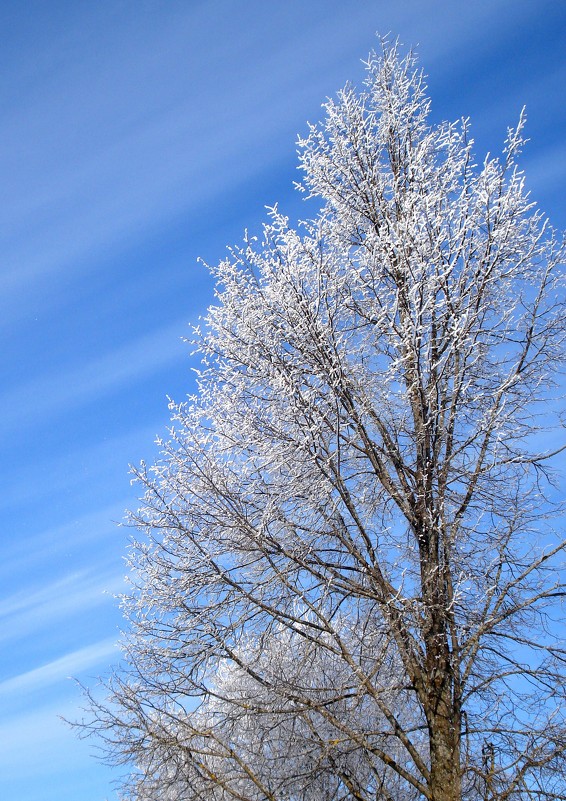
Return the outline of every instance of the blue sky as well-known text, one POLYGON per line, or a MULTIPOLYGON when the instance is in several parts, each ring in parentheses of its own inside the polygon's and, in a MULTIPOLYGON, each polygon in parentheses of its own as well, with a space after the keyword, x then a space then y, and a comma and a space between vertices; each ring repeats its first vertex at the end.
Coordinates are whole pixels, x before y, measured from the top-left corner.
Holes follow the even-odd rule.
POLYGON ((198 257, 214 264, 224 256, 226 245, 240 241, 245 227, 256 232, 265 216, 264 206, 276 202, 293 217, 309 214, 291 186, 296 177, 296 136, 321 116, 320 103, 348 80, 362 81, 361 60, 375 44, 374 32, 393 32, 407 45, 417 45, 429 82, 435 119, 471 116, 478 158, 499 149, 506 130, 526 104, 530 139, 523 161, 532 194, 557 227, 565 227, 566 141, 566 4, 561 0, 372 0, 231 0, 100 0, 0 2, 1 192, 0 257, 0 436, 2 442, 0 512, 0 797, 5 801, 101 801, 115 797, 111 781, 117 775, 91 758, 92 744, 78 741, 57 716, 77 717, 81 700, 70 675, 89 683, 119 657, 115 645, 121 617, 112 596, 122 588, 127 530, 115 527, 125 508, 136 505, 136 490, 129 485, 128 463, 155 457, 154 437, 163 433, 168 418, 167 395, 179 400, 194 388, 189 347, 181 341, 212 300, 212 284, 198 257))

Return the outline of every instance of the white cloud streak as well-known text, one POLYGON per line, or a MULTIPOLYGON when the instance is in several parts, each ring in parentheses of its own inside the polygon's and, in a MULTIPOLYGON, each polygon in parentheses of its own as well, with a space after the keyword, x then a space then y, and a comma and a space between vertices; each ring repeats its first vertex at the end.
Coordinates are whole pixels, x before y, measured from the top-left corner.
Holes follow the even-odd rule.
POLYGON ((124 590, 124 578, 113 573, 101 575, 84 570, 72 573, 49 583, 38 589, 24 588, 0 601, 0 641, 28 638, 35 632, 58 621, 63 620, 105 604, 109 605, 116 604, 113 596, 124 590))
POLYGON ((116 659, 119 653, 117 647, 116 638, 108 638, 82 648, 75 650, 47 663, 0 682, 0 696, 15 693, 24 694, 57 683, 64 679, 73 678, 84 672, 108 663, 112 658, 116 659))
POLYGON ((82 404, 95 402, 102 397, 131 384, 175 363, 187 362, 189 348, 182 341, 182 337, 190 332, 185 322, 177 321, 168 326, 117 348, 84 364, 76 366, 62 373, 50 373, 14 387, 0 396, 0 430, 10 431, 25 423, 26 428, 47 421, 55 415, 59 416, 82 404))
MULTIPOLYGON (((273 140, 305 124, 304 114, 318 113, 318 106, 345 62, 359 46, 360 39, 371 41, 372 30, 361 36, 370 19, 381 19, 385 30, 405 29, 412 38, 426 37, 431 56, 438 60, 465 37, 484 36, 491 18, 511 4, 500 0, 495 9, 492 2, 476 2, 471 9, 450 13, 450 4, 442 4, 444 24, 441 36, 419 3, 413 1, 399 10, 375 10, 365 4, 358 9, 334 7, 334 14, 303 13, 300 33, 286 26, 270 51, 260 37, 261 26, 239 27, 236 46, 232 28, 234 21, 226 2, 211 2, 190 7, 176 5, 151 29, 138 28, 127 18, 129 38, 123 36, 124 19, 117 20, 114 32, 104 15, 91 11, 92 37, 69 36, 62 58, 47 51, 42 58, 55 64, 40 90, 32 81, 25 98, 5 115, 0 131, 10 160, 2 166, 9 203, 3 211, 3 229, 10 232, 2 249, 2 288, 5 293, 30 285, 30 279, 51 273, 82 270, 105 252, 162 225, 168 219, 213 199, 277 160, 273 140), (256 55, 258 63, 235 57, 248 49, 256 55), (312 48, 313 36, 332 47, 312 48)), ((282 152, 292 153, 292 139, 282 152)))

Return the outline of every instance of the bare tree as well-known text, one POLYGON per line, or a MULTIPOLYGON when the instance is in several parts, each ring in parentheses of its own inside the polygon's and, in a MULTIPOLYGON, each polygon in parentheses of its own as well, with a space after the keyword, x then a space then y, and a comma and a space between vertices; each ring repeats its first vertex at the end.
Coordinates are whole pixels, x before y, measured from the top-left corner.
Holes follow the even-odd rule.
POLYGON ((132 593, 123 601, 130 628, 125 639, 125 665, 112 677, 109 701, 92 703, 94 728, 105 738, 110 758, 133 765, 128 791, 134 799, 277 801, 417 801, 509 801, 566 799, 564 646, 559 637, 563 541, 552 526, 552 477, 547 461, 559 448, 556 390, 564 343, 563 246, 529 198, 516 159, 521 149, 523 122, 509 131, 502 158, 474 164, 467 123, 431 125, 424 81, 413 56, 385 43, 382 54, 369 56, 364 92, 348 87, 326 105, 326 121, 301 140, 302 190, 318 202, 319 214, 296 232, 274 208, 262 242, 249 239, 216 269, 217 300, 196 337, 203 361, 197 397, 173 409, 173 428, 157 465, 135 472, 145 489, 144 507, 132 517, 142 533, 131 554, 132 593))

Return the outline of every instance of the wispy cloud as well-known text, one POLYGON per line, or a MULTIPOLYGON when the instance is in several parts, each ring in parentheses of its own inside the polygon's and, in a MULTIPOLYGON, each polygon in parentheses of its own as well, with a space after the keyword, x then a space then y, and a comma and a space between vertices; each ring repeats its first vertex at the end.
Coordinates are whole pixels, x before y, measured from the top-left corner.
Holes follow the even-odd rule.
POLYGON ((74 616, 101 605, 115 603, 113 596, 124 589, 123 577, 112 573, 102 575, 84 570, 72 573, 34 590, 27 587, 3 599, 0 603, 0 641, 4 641, 31 637, 36 631, 63 619, 67 620, 74 616))
POLYGON ((116 537, 116 527, 123 519, 125 510, 131 502, 131 498, 124 497, 122 500, 87 513, 73 516, 68 520, 57 525, 39 529, 25 537, 13 537, 2 544, 2 560, 0 564, 0 576, 6 576, 18 573, 25 575, 28 570, 38 564, 43 565, 47 564, 47 560, 59 560, 62 554, 68 553, 70 543, 76 551, 86 553, 95 545, 99 551, 109 544, 109 540, 116 537))
POLYGON ((108 638, 80 649, 75 650, 47 663, 0 682, 0 696, 4 694, 31 692, 67 678, 72 678, 83 672, 108 663, 112 657, 117 658, 118 652, 115 638, 108 638))
MULTIPOLYGON (((114 31, 104 15, 92 10, 88 19, 94 35, 86 39, 68 33, 62 54, 46 53, 43 58, 55 64, 41 83, 30 81, 24 98, 7 110, 0 129, 9 159, 4 169, 6 194, 11 199, 4 211, 4 230, 11 232, 4 242, 1 285, 4 293, 30 286, 30 279, 59 272, 84 270, 109 249, 163 225, 168 219, 212 200, 277 160, 281 152, 292 153, 294 136, 328 93, 335 90, 344 63, 359 46, 360 32, 376 14, 367 7, 338 9, 330 16, 304 10, 300 32, 286 20, 276 41, 267 46, 256 26, 238 27, 237 53, 253 48, 262 60, 262 69, 248 60, 234 57, 233 20, 226 1, 176 8, 151 28, 139 28, 144 47, 131 34, 132 19, 118 19, 114 31), (312 48, 313 36, 333 46, 312 48), (119 33, 126 23, 130 34, 125 40, 119 33), (281 149, 274 148, 274 141, 283 136, 281 149), (218 21, 213 33, 209 22, 213 17, 218 21), (99 53, 104 41, 104 59, 99 53)), ((485 37, 494 4, 483 1, 452 14, 444 3, 442 33, 417 2, 409 2, 404 9, 381 14, 385 30, 407 28, 412 40, 425 33, 431 56, 438 59, 465 36, 485 37)), ((365 39, 372 43, 373 28, 369 27, 365 39)))
MULTIPOLYGON (((56 786, 60 791, 69 784, 78 784, 78 794, 88 772, 99 781, 103 781, 104 771, 91 759, 92 745, 77 741, 76 735, 63 720, 76 720, 81 717, 80 694, 76 685, 71 679, 90 676, 92 672, 104 671, 109 662, 117 661, 119 652, 114 638, 106 638, 79 649, 72 650, 55 659, 0 682, 0 702, 3 712, 0 728, 0 786, 3 796, 34 801, 37 797, 27 783, 30 776, 43 776, 58 775, 56 786)), ((42 793, 41 798, 52 798, 48 793, 42 793)))
POLYGON ((39 703, 35 709, 5 717, 0 724, 0 788, 3 798, 21 801, 31 801, 66 798, 85 798, 85 791, 93 794, 86 797, 102 799, 109 796, 110 775, 92 759, 93 744, 78 741, 77 736, 61 718, 76 719, 78 714, 77 704, 68 697, 63 701, 60 697, 55 703, 39 703), (43 786, 36 786, 29 780, 39 776, 43 786))
POLYGON ((88 362, 72 368, 64 372, 52 372, 14 387, 0 396, 0 430, 10 431, 16 429, 25 422, 26 429, 33 425, 44 424, 55 415, 59 416, 82 404, 95 402, 104 396, 149 376, 161 369, 177 362, 187 361, 188 348, 180 339, 189 332, 185 321, 177 321, 172 324, 121 346, 88 362))
POLYGON ((61 769, 62 764, 69 763, 68 750, 62 749, 63 743, 67 748, 76 746, 72 734, 57 716, 71 710, 68 705, 62 708, 59 704, 41 705, 38 709, 22 714, 11 715, 0 722, 0 768, 2 779, 2 789, 7 779, 18 780, 21 786, 25 785, 25 777, 32 775, 49 775, 50 769, 56 771, 61 769))
POLYGON ((526 164, 526 175, 528 186, 532 187, 535 201, 541 192, 549 193, 555 192, 558 188, 562 189, 566 180, 566 145, 562 142, 557 145, 546 150, 533 158, 528 160, 526 164))

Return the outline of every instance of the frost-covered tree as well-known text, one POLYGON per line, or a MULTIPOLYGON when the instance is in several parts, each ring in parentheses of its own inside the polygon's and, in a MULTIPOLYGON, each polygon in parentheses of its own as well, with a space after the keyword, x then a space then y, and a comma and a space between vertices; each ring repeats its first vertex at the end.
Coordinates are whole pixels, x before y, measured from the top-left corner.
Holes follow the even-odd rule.
POLYGON ((296 230, 274 209, 260 242, 250 238, 215 270, 218 297, 196 338, 202 359, 197 396, 174 408, 171 435, 156 466, 136 471, 145 492, 144 506, 133 517, 141 533, 130 555, 132 591, 123 603, 130 628, 125 636, 124 666, 112 677, 108 702, 93 704, 93 727, 105 738, 110 757, 133 766, 126 792, 137 801, 264 801, 417 801, 508 801, 566 799, 565 651, 559 635, 563 541, 551 524, 553 488, 548 460, 560 447, 558 407, 554 398, 564 346, 563 246, 529 198, 516 159, 521 148, 523 121, 509 132, 502 157, 475 164, 467 123, 431 125, 423 77, 412 57, 387 44, 368 60, 365 90, 345 89, 325 106, 327 119, 301 140, 302 191, 317 202, 317 217, 296 230))

